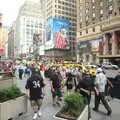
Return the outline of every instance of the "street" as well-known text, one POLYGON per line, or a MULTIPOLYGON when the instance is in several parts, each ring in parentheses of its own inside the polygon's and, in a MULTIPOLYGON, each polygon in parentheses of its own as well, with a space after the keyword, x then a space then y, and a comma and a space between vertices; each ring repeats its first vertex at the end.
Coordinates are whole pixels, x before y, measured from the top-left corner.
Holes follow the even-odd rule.
MULTIPOLYGON (((119 120, 120 116, 120 110, 119 112, 120 104, 120 100, 116 99, 111 100, 109 103, 112 109, 112 114, 111 116, 107 116, 106 113, 106 111, 103 105, 101 103, 99 110, 99 112, 96 112, 92 111, 92 109, 94 105, 93 102, 94 104, 94 97, 92 96, 91 104, 90 106, 91 108, 92 120, 119 120)), ((52 104, 52 99, 51 94, 49 81, 47 80, 45 80, 46 85, 45 90, 45 97, 43 101, 43 104, 41 108, 42 112, 42 114, 41 118, 38 118, 38 120, 54 120, 53 115, 58 111, 59 111, 60 108, 56 106, 57 107, 53 107, 52 104)), ((28 111, 27 113, 23 115, 18 117, 19 118, 15 118, 15 120, 32 120, 33 112, 30 106, 30 103, 28 103, 28 111)), ((24 88, 26 81, 27 80, 22 79, 24 80, 17 80, 18 85, 24 93, 25 88, 24 90, 24 88)), ((117 72, 113 70, 109 70, 109 71, 107 69, 107 74, 109 73, 109 75, 115 75, 113 74, 117 72)))

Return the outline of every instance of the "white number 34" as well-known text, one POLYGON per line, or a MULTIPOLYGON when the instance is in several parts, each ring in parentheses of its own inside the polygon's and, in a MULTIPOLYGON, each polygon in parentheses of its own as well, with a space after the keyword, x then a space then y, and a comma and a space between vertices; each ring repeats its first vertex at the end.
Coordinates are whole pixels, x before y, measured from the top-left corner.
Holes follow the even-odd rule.
POLYGON ((40 88, 40 81, 33 81, 34 86, 32 87, 36 88, 40 88))

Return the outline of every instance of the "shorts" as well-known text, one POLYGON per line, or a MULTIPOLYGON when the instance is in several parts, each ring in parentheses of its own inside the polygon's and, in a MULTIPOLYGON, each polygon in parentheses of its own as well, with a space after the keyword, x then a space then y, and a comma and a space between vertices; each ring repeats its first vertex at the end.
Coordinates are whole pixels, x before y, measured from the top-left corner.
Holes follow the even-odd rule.
POLYGON ((59 96, 57 97, 62 97, 62 94, 60 90, 58 89, 57 89, 53 92, 54 91, 50 91, 52 92, 52 97, 59 96))
POLYGON ((30 100, 30 102, 34 112, 37 112, 40 108, 42 104, 42 99, 39 99, 35 100, 30 100))

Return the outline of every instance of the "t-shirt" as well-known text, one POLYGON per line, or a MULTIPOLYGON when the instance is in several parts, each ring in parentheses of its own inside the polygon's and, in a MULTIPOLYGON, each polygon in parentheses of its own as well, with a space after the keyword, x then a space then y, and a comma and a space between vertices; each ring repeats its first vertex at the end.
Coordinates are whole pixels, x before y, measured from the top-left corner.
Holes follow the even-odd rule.
POLYGON ((32 75, 27 81, 25 88, 30 90, 30 99, 32 100, 36 100, 42 98, 41 96, 42 94, 42 89, 45 85, 43 82, 43 78, 36 74, 34 75, 32 75))
POLYGON ((53 88, 55 89, 60 88, 60 81, 57 74, 55 72, 53 75, 52 73, 51 79, 53 88))
POLYGON ((30 68, 26 68, 25 71, 26 74, 30 74, 31 71, 30 68))
POLYGON ((99 91, 100 92, 105 92, 105 86, 107 82, 107 78, 106 77, 103 73, 98 73, 100 74, 97 74, 95 79, 95 83, 94 83, 97 88, 99 91))

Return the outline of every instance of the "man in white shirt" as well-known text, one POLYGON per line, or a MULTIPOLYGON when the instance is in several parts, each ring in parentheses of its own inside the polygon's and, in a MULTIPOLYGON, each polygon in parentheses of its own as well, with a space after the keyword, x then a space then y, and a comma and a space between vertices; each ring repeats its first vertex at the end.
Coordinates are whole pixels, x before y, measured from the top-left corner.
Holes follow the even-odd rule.
POLYGON ((99 106, 100 102, 100 100, 101 100, 104 106, 107 110, 107 112, 108 110, 107 115, 111 115, 112 111, 108 103, 105 99, 105 86, 107 83, 107 79, 101 68, 98 68, 97 71, 97 73, 94 85, 95 85, 94 90, 95 88, 95 107, 93 109, 94 111, 98 111, 99 106))

